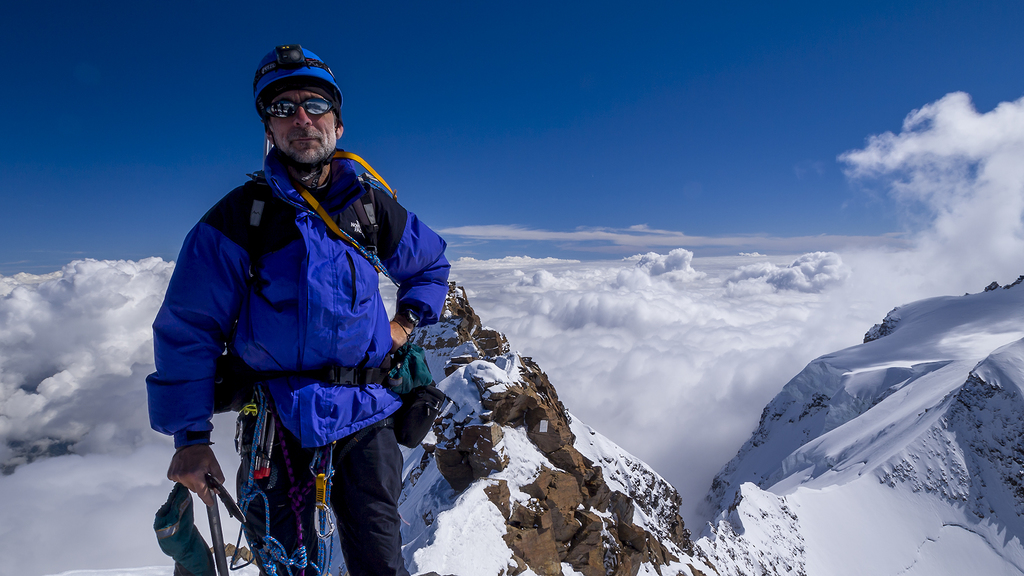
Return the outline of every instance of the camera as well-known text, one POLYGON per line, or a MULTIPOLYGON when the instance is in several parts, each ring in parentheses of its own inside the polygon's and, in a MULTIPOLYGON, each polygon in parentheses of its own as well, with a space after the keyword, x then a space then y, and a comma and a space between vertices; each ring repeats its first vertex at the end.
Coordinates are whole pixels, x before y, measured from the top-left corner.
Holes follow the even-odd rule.
POLYGON ((277 59, 277 63, 282 66, 291 67, 295 67, 305 65, 305 57, 302 49, 300 45, 282 45, 275 48, 277 59))

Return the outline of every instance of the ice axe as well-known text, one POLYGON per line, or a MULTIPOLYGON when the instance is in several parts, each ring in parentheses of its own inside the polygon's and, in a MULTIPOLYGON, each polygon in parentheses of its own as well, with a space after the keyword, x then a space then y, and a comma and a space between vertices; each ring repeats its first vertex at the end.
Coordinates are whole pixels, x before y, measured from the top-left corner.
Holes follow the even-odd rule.
MULTIPOLYGON (((212 541, 214 553, 213 554, 218 574, 222 576, 230 576, 226 558, 226 552, 218 505, 215 499, 213 505, 207 506, 212 541)), ((243 513, 220 482, 208 472, 205 477, 209 490, 215 494, 224 504, 230 517, 236 518, 245 527, 245 518, 243 513)))

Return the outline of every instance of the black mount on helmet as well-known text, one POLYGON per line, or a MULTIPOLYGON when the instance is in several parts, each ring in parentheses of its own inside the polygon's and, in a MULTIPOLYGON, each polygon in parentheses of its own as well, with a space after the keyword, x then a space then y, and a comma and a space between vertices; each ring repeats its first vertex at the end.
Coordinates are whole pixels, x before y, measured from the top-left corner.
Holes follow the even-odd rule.
POLYGON ((305 58, 302 50, 301 45, 282 45, 275 47, 277 62, 281 66, 293 65, 297 66, 305 63, 305 58))
POLYGON ((265 65, 256 72, 253 82, 253 88, 255 93, 260 79, 267 74, 281 68, 315 67, 324 70, 333 78, 333 73, 325 63, 319 60, 312 58, 306 58, 300 45, 284 45, 275 47, 276 60, 265 65))

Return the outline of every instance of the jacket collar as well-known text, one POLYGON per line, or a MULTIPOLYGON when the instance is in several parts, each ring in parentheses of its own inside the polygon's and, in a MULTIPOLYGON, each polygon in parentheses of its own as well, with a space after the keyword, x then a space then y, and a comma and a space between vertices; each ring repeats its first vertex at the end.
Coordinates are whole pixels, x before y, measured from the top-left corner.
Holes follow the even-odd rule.
MULTIPOLYGON (((350 159, 335 158, 331 164, 330 184, 322 199, 318 193, 318 199, 330 213, 343 209, 361 196, 361 188, 358 184, 354 165, 350 159)), ((275 195, 289 203, 305 211, 310 210, 293 183, 284 164, 279 160, 277 148, 273 148, 265 158, 264 167, 264 174, 275 195)))

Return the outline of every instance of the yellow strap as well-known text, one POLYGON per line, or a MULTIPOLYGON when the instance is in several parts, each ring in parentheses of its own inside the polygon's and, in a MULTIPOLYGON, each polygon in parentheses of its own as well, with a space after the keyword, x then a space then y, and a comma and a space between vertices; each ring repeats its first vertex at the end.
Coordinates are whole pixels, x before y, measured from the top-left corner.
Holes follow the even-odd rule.
MULTIPOLYGON (((322 206, 308 190, 296 181, 295 186, 305 201, 310 205, 325 224, 338 238, 350 244, 364 257, 368 260, 377 272, 383 274, 396 285, 400 284, 389 274, 375 254, 371 254, 354 239, 342 231, 322 206)), ((394 193, 377 173, 357 155, 345 152, 336 152, 335 157, 348 158, 355 160, 367 168, 394 196, 394 193)))
POLYGON ((335 235, 342 239, 348 239, 347 235, 343 234, 335 222, 310 192, 303 186, 296 184, 296 187, 306 201, 316 212, 319 216, 331 230, 335 235))
POLYGON ((342 151, 336 151, 334 157, 335 158, 341 158, 353 160, 357 162, 365 168, 375 178, 382 184, 385 186, 395 199, 397 199, 397 195, 380 175, 364 160, 359 156, 353 153, 342 151))

